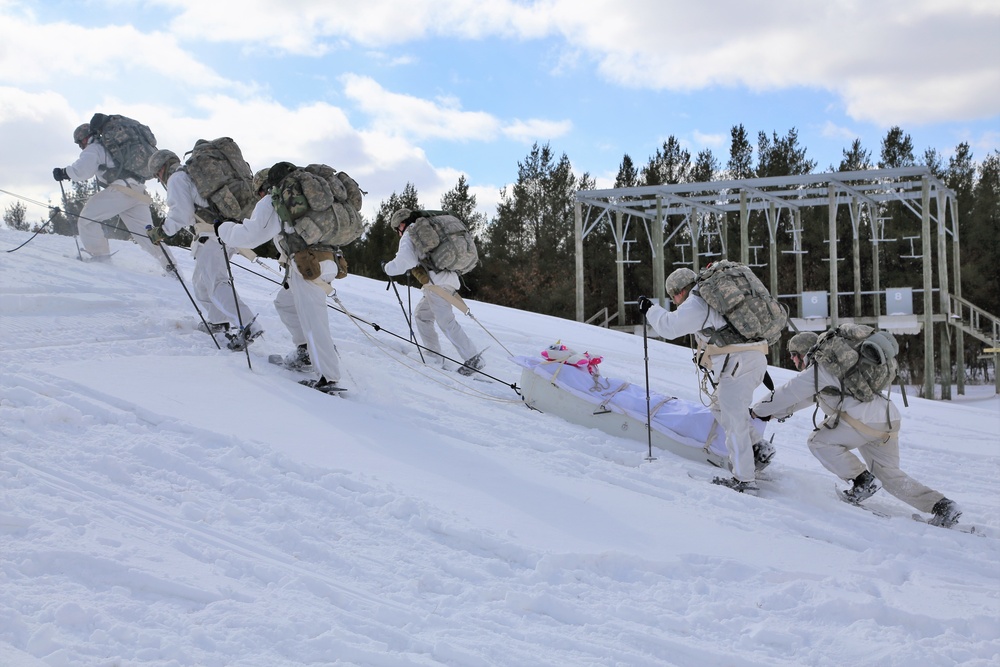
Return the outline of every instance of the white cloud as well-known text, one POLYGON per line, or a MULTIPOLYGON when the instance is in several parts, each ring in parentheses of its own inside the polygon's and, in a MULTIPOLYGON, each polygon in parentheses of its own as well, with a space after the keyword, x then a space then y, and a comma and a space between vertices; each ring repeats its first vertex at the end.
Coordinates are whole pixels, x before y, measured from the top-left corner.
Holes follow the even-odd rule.
POLYGON ((441 99, 433 101, 387 91, 371 78, 349 74, 341 77, 345 95, 370 117, 372 126, 375 130, 389 134, 397 134, 417 139, 437 138, 461 141, 470 140, 492 140, 500 130, 500 122, 487 112, 463 111, 455 99, 441 99))
POLYGON ((147 77, 150 73, 194 87, 228 87, 233 85, 179 47, 173 36, 161 32, 143 33, 131 26, 112 26, 92 28, 63 23, 39 24, 7 14, 0 23, 0 81, 14 85, 37 86, 84 76, 89 82, 100 81, 108 84, 134 76, 134 72, 142 70, 147 77))
POLYGON ((567 120, 557 121, 551 121, 535 119, 524 121, 516 120, 504 126, 503 133, 507 138, 526 144, 537 142, 544 143, 567 134, 571 131, 573 126, 572 121, 567 120))
POLYGON ((560 38, 553 61, 556 72, 592 61, 602 77, 621 86, 659 90, 690 91, 719 86, 736 86, 761 91, 799 87, 828 90, 839 96, 852 118, 881 125, 987 118, 1000 112, 1000 3, 990 0, 883 0, 877 3, 833 0, 820 4, 787 0, 762 3, 723 1, 696 4, 683 0, 541 0, 534 2, 459 0, 386 0, 271 3, 267 0, 242 0, 236 12, 230 2, 194 0, 162 0, 158 3, 180 11, 171 28, 186 39, 244 42, 261 41, 296 54, 321 55, 330 48, 330 40, 382 47, 430 38, 477 40, 488 36, 515 39, 560 38))
POLYGON ((823 137, 847 142, 851 142, 860 135, 849 128, 839 126, 829 120, 823 124, 820 132, 823 137))
POLYGON ((179 11, 170 28, 184 38, 222 42, 263 42, 299 55, 320 55, 329 49, 328 39, 343 40, 367 46, 379 47, 437 35, 463 39, 477 39, 490 35, 501 35, 519 38, 544 37, 550 28, 535 5, 505 0, 484 3, 479 0, 371 0, 361 3, 351 0, 328 0, 321 2, 298 0, 275 3, 270 0, 243 0, 236 2, 193 0, 154 0, 158 4, 179 11))
POLYGON ((875 3, 834 0, 821 4, 787 1, 764 3, 691 3, 676 1, 615 3, 600 0, 554 3, 551 10, 560 17, 554 22, 572 47, 588 48, 602 76, 623 86, 686 91, 721 86, 744 86, 752 90, 771 90, 795 87, 822 88, 840 95, 851 117, 884 125, 984 118, 1000 113, 1000 41, 1000 3, 971 0, 886 1, 875 3))
POLYGON ((692 138, 695 144, 715 150, 724 149, 728 150, 731 138, 729 135, 706 133, 696 130, 692 134, 692 138))

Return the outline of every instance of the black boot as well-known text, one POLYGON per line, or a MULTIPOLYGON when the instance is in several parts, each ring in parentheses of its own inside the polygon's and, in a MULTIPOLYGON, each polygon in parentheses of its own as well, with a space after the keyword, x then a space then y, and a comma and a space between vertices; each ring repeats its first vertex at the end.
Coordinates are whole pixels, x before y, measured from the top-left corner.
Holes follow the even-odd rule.
POLYGON ((949 528, 956 524, 962 512, 955 502, 947 498, 943 498, 934 505, 932 511, 933 517, 927 521, 933 525, 949 528))
POLYGON ((854 479, 852 488, 841 492, 842 498, 846 501, 855 504, 857 504, 869 498, 881 488, 873 475, 866 469, 854 479))

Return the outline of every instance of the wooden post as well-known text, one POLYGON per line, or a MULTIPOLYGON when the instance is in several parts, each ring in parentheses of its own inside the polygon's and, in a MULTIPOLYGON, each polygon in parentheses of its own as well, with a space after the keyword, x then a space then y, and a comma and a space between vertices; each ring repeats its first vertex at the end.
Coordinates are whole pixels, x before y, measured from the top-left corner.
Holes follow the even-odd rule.
POLYGON ((804 231, 801 220, 801 210, 797 208, 793 211, 794 221, 794 226, 797 232, 794 236, 794 241, 793 245, 795 261, 796 293, 799 297, 799 308, 798 315, 802 318, 801 305, 801 296, 804 290, 804 275, 803 266, 802 243, 804 231))
POLYGON ((836 327, 839 323, 839 307, 838 288, 839 280, 837 260, 838 248, 837 239, 836 216, 837 212, 836 191, 834 185, 829 185, 828 217, 830 280, 830 328, 836 327))
POLYGON ((922 176, 922 220, 921 233, 922 239, 923 295, 924 363, 924 381, 923 390, 924 398, 934 399, 934 343, 932 274, 930 224, 930 197, 929 180, 927 176, 922 176))
POLYGON ((952 400, 952 373, 950 335, 951 328, 949 284, 945 218, 947 213, 947 198, 944 192, 938 189, 936 207, 938 223, 937 228, 937 250, 939 293, 939 305, 940 311, 945 317, 941 330, 940 351, 941 377, 941 400, 952 400))
POLYGON ((664 224, 662 201, 662 197, 657 195, 656 206, 656 218, 654 222, 651 236, 652 248, 652 258, 653 294, 654 298, 662 307, 666 307, 665 276, 665 257, 663 228, 664 224))
POLYGON ((700 271, 699 240, 700 236, 701 222, 696 211, 689 215, 689 230, 691 237, 692 261, 692 268, 696 273, 700 271))
MULTIPOLYGON (((961 298, 961 270, 958 204, 956 197, 951 197, 950 202, 950 209, 953 228, 952 259, 952 265, 953 279, 951 287, 952 293, 957 297, 961 298)), ((960 396, 965 394, 965 385, 966 363, 964 340, 964 330, 960 327, 955 327, 956 342, 956 352, 959 363, 959 372, 957 380, 957 392, 960 396)))
MULTIPOLYGON (((770 292, 775 298, 778 294, 778 267, 777 236, 778 216, 780 213, 772 202, 770 206, 770 215, 768 220, 769 232, 769 268, 770 292)), ((780 360, 782 357, 781 339, 771 346, 771 360, 780 360)))
POLYGON ((746 190, 740 192, 740 262, 744 264, 749 264, 749 214, 746 190))
POLYGON ((874 314, 877 319, 881 314, 881 301, 882 297, 880 279, 880 232, 877 218, 879 211, 871 205, 869 205, 870 214, 872 222, 872 266, 873 270, 872 277, 873 282, 872 287, 874 294, 874 314))
POLYGON ((574 206, 574 230, 575 252, 575 283, 576 321, 581 322, 585 322, 584 307, 584 265, 583 242, 582 205, 578 200, 574 206))
POLYGON ((985 348, 983 351, 984 354, 988 354, 992 353, 994 356, 995 393, 1000 394, 1000 369, 1000 348, 985 348))
POLYGON ((862 317, 864 313, 863 308, 861 290, 862 292, 860 257, 860 205, 857 198, 852 198, 850 215, 853 234, 852 245, 852 254, 854 293, 854 317, 862 317))
POLYGON ((769 234, 769 266, 770 289, 772 295, 778 295, 778 265, 777 242, 777 236, 778 216, 780 213, 772 201, 769 208, 768 224, 769 234))
POLYGON ((625 325, 625 298, 624 275, 624 248, 625 240, 623 236, 623 214, 619 209, 615 214, 615 228, 616 250, 617 268, 616 273, 618 316, 618 321, 619 325, 625 325))

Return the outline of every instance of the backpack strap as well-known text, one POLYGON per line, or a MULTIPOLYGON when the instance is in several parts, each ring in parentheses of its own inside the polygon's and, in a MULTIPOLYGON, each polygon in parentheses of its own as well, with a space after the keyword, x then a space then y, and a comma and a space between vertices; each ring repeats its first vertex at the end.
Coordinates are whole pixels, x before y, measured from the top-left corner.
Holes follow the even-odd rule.
POLYGON ((456 308, 463 314, 468 315, 470 310, 461 297, 457 294, 441 286, 429 283, 422 287, 422 289, 439 296, 456 308))
POLYGON ((893 427, 890 423, 888 432, 876 429, 858 420, 847 413, 843 411, 839 416, 849 425, 861 434, 874 440, 881 440, 883 444, 889 441, 894 434, 898 432, 898 427, 893 427))

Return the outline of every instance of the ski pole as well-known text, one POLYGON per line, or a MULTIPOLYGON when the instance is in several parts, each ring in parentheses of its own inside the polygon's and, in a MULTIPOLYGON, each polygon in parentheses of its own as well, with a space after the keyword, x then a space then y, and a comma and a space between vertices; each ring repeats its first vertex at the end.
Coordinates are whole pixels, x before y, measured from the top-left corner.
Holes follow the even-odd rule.
POLYGON ((402 302, 401 297, 396 286, 395 282, 391 276, 390 277, 388 283, 392 288, 396 296, 409 329, 410 338, 410 342, 416 344, 422 363, 426 364, 426 360, 423 355, 422 347, 417 342, 415 332, 414 332, 411 320, 402 302))
MULTIPOLYGON (((367 320, 327 302, 327 307, 356 321, 371 327, 377 332, 382 332, 413 345, 420 351, 434 352, 434 350, 426 347, 391 330, 387 329, 376 323, 367 320)), ((520 391, 516 383, 508 382, 478 369, 475 372, 510 388, 520 396, 520 391)), ((238 263, 234 263, 236 267, 280 286, 281 282, 253 270, 238 263)), ((452 358, 442 353, 437 353, 445 359, 459 365, 464 362, 452 358)), ((387 284, 386 291, 390 288, 387 284)))
POLYGON ((249 351, 249 342, 247 338, 251 332, 244 329, 244 325, 231 267, 228 250, 224 242, 219 238, 218 243, 221 248, 224 258, 230 285, 232 290, 233 302, 237 317, 237 321, 240 327, 240 332, 238 337, 242 337, 243 345, 244 350, 248 364, 248 368, 252 371, 252 366, 249 351))
POLYGON ((652 455, 651 432, 651 419, 650 394, 648 344, 648 333, 647 335, 648 322, 644 313, 643 318, 643 342, 644 356, 645 378, 646 401, 648 448, 648 454, 645 461, 651 462, 657 459, 652 455))
MULTIPOLYGON (((77 248, 78 256, 78 260, 83 261, 82 254, 79 243, 79 231, 78 227, 79 221, 79 212, 74 213, 74 240, 77 248)), ((63 205, 68 214, 68 208, 65 190, 62 182, 60 179, 59 184, 62 195, 63 205)))
MULTIPOLYGON (((180 275, 179 271, 171 256, 162 242, 156 244, 161 250, 168 262, 169 267, 168 270, 176 276, 181 285, 199 316, 207 331, 211 337, 217 348, 221 350, 221 347, 211 332, 211 328, 206 320, 197 304, 180 275)), ((147 231, 152 229, 151 225, 147 227, 147 231)))

